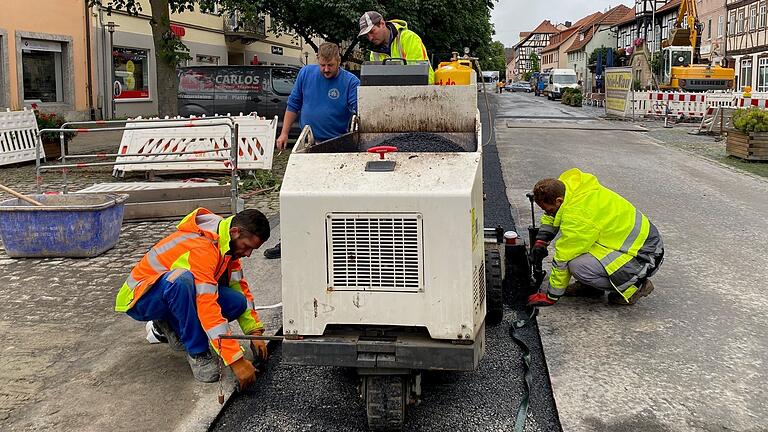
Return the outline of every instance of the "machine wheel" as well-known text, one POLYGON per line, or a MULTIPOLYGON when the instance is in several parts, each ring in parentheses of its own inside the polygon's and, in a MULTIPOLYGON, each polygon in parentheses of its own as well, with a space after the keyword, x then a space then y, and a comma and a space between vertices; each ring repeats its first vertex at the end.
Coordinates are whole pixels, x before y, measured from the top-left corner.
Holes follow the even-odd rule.
POLYGON ((503 318, 503 302, 502 273, 500 252, 497 248, 485 249, 485 276, 486 298, 486 323, 490 325, 495 325, 500 323, 503 318))
POLYGON ((408 396, 407 376, 401 375, 372 375, 364 377, 365 398, 369 430, 375 431, 398 431, 402 429, 404 423, 408 396))

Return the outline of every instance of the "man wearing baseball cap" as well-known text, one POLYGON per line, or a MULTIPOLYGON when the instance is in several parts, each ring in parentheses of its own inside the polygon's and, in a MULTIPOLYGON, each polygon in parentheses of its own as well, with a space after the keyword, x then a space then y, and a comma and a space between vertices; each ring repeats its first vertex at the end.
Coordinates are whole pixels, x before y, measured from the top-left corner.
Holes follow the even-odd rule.
MULTIPOLYGON (((360 30, 358 37, 366 37, 372 43, 370 61, 381 61, 386 58, 402 58, 408 61, 429 61, 426 49, 419 36, 407 28, 407 22, 400 20, 393 20, 385 21, 380 13, 373 11, 368 11, 362 15, 359 22, 360 30)), ((434 72, 430 63, 429 72, 429 83, 434 84, 434 72)))

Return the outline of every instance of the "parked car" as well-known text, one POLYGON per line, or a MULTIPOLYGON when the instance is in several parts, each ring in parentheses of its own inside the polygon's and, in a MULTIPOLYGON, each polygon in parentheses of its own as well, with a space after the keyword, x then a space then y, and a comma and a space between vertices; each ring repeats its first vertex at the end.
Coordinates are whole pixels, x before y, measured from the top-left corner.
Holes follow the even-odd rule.
POLYGON ((516 81, 518 82, 513 82, 505 86, 505 90, 511 92, 516 92, 520 91, 527 92, 531 92, 531 87, 529 83, 522 81, 516 81))
MULTIPOLYGON (((288 99, 300 69, 292 66, 191 66, 178 69, 179 88, 177 97, 179 114, 183 116, 206 116, 257 112, 259 116, 270 118, 277 116, 279 120, 278 134, 282 127, 282 122, 288 99)), ((298 135, 300 131, 299 125, 296 121, 291 130, 291 135, 298 135)))

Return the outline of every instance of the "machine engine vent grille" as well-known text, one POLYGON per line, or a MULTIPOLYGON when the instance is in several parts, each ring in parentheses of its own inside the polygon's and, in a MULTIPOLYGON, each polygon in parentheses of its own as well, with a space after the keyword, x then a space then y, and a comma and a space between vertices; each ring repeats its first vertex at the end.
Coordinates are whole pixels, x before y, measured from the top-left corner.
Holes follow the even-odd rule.
POLYGON ((418 214, 364 213, 333 213, 328 215, 326 219, 328 259, 328 279, 329 289, 336 290, 417 292, 423 288, 422 216, 418 214))
POLYGON ((480 266, 476 267, 474 272, 473 283, 474 291, 473 295, 475 310, 479 309, 483 303, 485 299, 485 276, 484 263, 481 263, 480 266))

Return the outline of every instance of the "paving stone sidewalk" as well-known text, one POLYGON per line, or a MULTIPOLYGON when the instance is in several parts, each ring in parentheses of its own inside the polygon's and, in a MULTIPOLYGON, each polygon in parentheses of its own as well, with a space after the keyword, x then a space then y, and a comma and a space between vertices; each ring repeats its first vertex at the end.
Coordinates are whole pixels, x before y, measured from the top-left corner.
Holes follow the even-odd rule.
MULTIPOLYGON (((205 420, 195 423, 201 412, 214 412, 217 386, 194 383, 182 355, 147 343, 142 336, 141 324, 113 311, 115 294, 131 268, 154 243, 172 231, 177 221, 123 223, 120 240, 116 247, 97 257, 88 259, 11 259, 0 246, 0 365, 0 430, 160 430, 204 428, 205 420), (137 406, 146 406, 145 412, 134 412, 137 406), (180 427, 180 420, 193 422, 180 427)), ((70 153, 115 151, 119 143, 120 133, 82 134, 70 144, 70 153)), ((24 193, 35 193, 35 164, 0 168, 0 183, 24 193)), ((97 183, 118 181, 111 176, 111 168, 94 168, 69 172, 70 192, 97 183)), ((273 220, 278 213, 278 190, 267 194, 254 195, 246 200, 246 208, 257 208, 273 220)), ((43 191, 60 191, 63 185, 60 175, 50 172, 44 176, 43 191)), ((274 173, 281 178, 288 158, 288 151, 275 160, 274 173)), ((276 321, 276 314, 263 314, 265 320, 276 321)), ((138 174, 123 181, 145 181, 138 174)), ((12 197, 0 192, 0 201, 12 197)))

